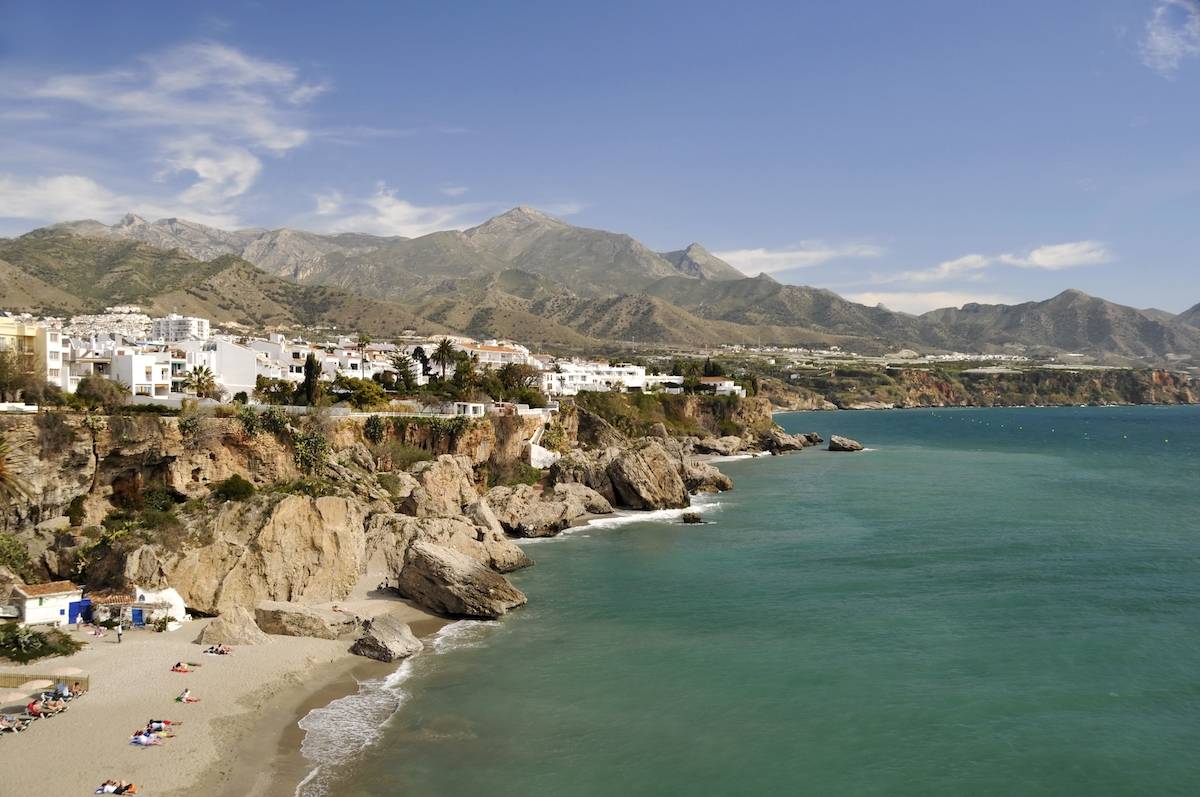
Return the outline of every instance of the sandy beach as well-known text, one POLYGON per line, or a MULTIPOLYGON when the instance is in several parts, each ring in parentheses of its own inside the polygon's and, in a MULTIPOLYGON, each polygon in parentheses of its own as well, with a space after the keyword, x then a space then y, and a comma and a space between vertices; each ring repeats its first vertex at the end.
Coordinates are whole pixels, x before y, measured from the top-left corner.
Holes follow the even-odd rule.
MULTIPOLYGON (((47 659, 25 665, 0 665, 5 672, 46 672, 62 667, 76 667, 91 676, 91 691, 60 716, 34 722, 25 732, 0 738, 0 763, 4 770, 4 793, 16 794, 88 795, 106 778, 136 782, 142 795, 246 795, 277 789, 290 780, 292 787, 304 776, 296 721, 310 709, 357 690, 358 679, 377 677, 395 668, 349 654, 350 641, 273 636, 268 644, 238 647, 231 656, 206 656, 193 641, 209 620, 195 620, 173 632, 129 631, 119 645, 114 632, 100 638, 72 631, 87 647, 72 656, 47 659), (129 744, 129 736, 152 718, 184 722, 174 737, 155 747, 142 748, 129 744), (203 665, 186 674, 171 672, 171 665, 182 660, 203 665), (174 701, 185 686, 202 702, 186 705, 174 701)), ((447 622, 391 597, 363 589, 338 606, 363 618, 391 611, 400 613, 419 636, 431 634, 447 622)))

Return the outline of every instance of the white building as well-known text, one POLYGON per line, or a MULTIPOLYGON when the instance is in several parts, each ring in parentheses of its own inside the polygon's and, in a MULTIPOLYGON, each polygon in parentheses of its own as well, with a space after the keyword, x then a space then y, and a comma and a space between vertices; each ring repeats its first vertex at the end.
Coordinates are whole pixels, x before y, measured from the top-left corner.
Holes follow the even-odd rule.
POLYGON ((629 364, 612 365, 601 362, 560 361, 554 366, 554 370, 544 371, 542 375, 542 390, 548 395, 571 396, 583 391, 605 392, 610 391, 619 392, 632 389, 643 390, 646 386, 646 372, 644 366, 629 364))
POLYGON ((94 335, 112 335, 134 341, 143 340, 148 336, 151 325, 151 317, 141 312, 141 307, 130 305, 107 307, 104 313, 92 315, 82 315, 74 316, 64 325, 63 332, 73 339, 80 338, 85 339, 94 335))
POLYGON ((132 395, 156 398, 170 398, 172 385, 170 360, 168 353, 143 350, 131 347, 118 347, 111 354, 110 378, 127 386, 132 395))
POLYGON ((82 607, 82 588, 69 581, 58 581, 44 584, 28 585, 18 585, 13 588, 13 600, 21 611, 21 625, 65 625, 75 620, 82 607))
POLYGON ((187 340, 174 342, 171 347, 184 355, 185 369, 188 373, 203 365, 211 370, 220 389, 232 396, 239 392, 244 392, 248 395, 254 391, 259 370, 259 357, 257 351, 249 346, 244 346, 222 337, 211 337, 207 340, 187 340))
POLYGON ((184 316, 172 313, 164 317, 153 319, 151 323, 150 337, 156 341, 171 342, 190 340, 206 340, 210 335, 210 321, 204 318, 184 316))
POLYGON ((508 364, 526 365, 530 364, 532 359, 529 351, 526 347, 510 342, 501 342, 493 339, 486 340, 481 343, 457 343, 455 348, 475 357, 479 366, 483 368, 497 369, 508 364))
POLYGON ((699 380, 702 387, 712 390, 716 395, 721 396, 735 395, 744 398, 746 394, 745 389, 737 385, 734 380, 727 377, 715 376, 704 376, 699 380))

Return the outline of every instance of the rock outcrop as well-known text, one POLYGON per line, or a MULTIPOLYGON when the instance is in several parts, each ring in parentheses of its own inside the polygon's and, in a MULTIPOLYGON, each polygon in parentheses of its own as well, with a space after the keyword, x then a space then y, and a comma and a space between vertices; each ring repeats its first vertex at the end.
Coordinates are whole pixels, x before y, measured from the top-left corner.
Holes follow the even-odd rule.
POLYGON ((368 620, 364 627, 364 632, 350 649, 352 653, 384 662, 391 662, 414 655, 422 650, 424 645, 413 633, 408 625, 392 614, 384 614, 368 620))
POLYGON ((855 440, 837 435, 831 435, 828 447, 828 451, 847 452, 855 452, 863 450, 862 444, 855 440))
POLYGON ((233 646, 262 644, 269 641, 269 637, 259 628, 250 612, 242 606, 235 606, 224 612, 207 624, 195 640, 195 644, 206 645, 224 644, 233 646))
POLYGON ((190 527, 212 539, 211 543, 188 549, 162 565, 168 582, 180 592, 188 606, 209 613, 223 612, 235 606, 254 606, 265 600, 320 603, 345 598, 352 590, 364 568, 366 559, 364 525, 367 509, 360 501, 339 497, 280 496, 267 494, 242 502, 228 502, 217 508, 211 517, 206 514, 187 518, 190 527))
POLYGON ((521 548, 507 538, 498 526, 488 527, 474 524, 465 516, 439 517, 414 517, 394 513, 373 515, 368 524, 366 544, 371 556, 381 558, 391 572, 398 573, 405 567, 407 552, 410 546, 419 541, 428 542, 454 550, 497 572, 508 572, 533 564, 521 548))
POLYGON ((606 470, 619 505, 644 510, 685 507, 689 504, 688 491, 680 475, 678 465, 668 454, 661 442, 645 439, 619 452, 609 463, 606 470))
POLYGON ((258 604, 254 610, 254 618, 259 628, 265 633, 277 635, 335 639, 353 628, 355 624, 353 618, 341 613, 288 602, 265 601, 258 604))
POLYGON ((801 450, 808 444, 807 437, 800 435, 790 435, 778 427, 772 427, 760 436, 759 444, 762 450, 777 454, 801 450))
POLYGON ((733 482, 728 476, 710 464, 685 457, 682 464, 682 476, 687 490, 691 493, 711 493, 727 491, 733 489, 733 482))
POLYGON ((583 484, 577 483, 560 483, 545 491, 531 485, 521 485, 514 487, 497 486, 488 492, 486 500, 496 508, 496 516, 506 532, 521 537, 538 537, 553 536, 586 514, 610 514, 613 510, 611 504, 600 494, 583 484))
POLYGON ((745 448, 745 443, 741 437, 735 436, 724 436, 719 438, 709 437, 698 440, 693 445, 693 451, 702 454, 711 454, 725 456, 733 455, 745 448))
POLYGON ((401 594, 434 611, 451 616, 482 619, 495 619, 527 601, 526 596, 512 585, 506 578, 467 555, 443 546, 417 540, 408 547, 405 564, 397 576, 397 588, 401 594))
POLYGON ((411 470, 411 475, 415 483, 402 505, 402 511, 417 516, 444 517, 460 515, 465 507, 474 502, 479 496, 476 490, 472 465, 468 458, 443 455, 431 461, 420 463, 411 470))

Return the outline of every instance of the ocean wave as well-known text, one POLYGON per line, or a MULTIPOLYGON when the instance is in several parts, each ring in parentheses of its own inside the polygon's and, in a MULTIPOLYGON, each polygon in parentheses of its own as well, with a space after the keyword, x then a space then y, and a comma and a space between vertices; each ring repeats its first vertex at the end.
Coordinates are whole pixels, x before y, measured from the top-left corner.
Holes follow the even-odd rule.
MULTIPOLYGON (((382 734, 388 722, 409 696, 402 686, 413 674, 418 657, 404 660, 396 670, 381 678, 359 682, 357 692, 335 700, 323 707, 311 711, 297 723, 305 733, 301 746, 301 752, 305 759, 316 765, 295 789, 295 797, 326 797, 331 794, 332 768, 347 761, 375 742, 382 734)), ((486 630, 495 623, 465 620, 447 624, 427 642, 426 653, 437 655, 450 651, 482 645, 486 630)))

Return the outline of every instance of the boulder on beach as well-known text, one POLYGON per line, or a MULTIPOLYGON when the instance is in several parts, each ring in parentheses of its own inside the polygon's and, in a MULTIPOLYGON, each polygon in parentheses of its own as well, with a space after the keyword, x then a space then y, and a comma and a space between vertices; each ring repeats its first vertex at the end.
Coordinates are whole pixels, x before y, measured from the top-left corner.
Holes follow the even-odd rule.
POLYGON ((775 454, 802 450, 806 444, 806 438, 802 436, 789 434, 777 426, 773 426, 760 437, 760 445, 763 450, 775 454))
POLYGON ((855 440, 837 435, 831 435, 828 447, 828 451, 854 452, 863 450, 862 444, 855 440))
POLYGON ((392 614, 385 614, 368 620, 364 626, 364 634, 351 646, 351 653, 384 662, 391 662, 414 655, 423 649, 423 644, 413 633, 408 625, 392 614))
POLYGON ((696 441, 693 445, 693 449, 696 453, 726 456, 732 455, 742 450, 745 446, 743 439, 737 436, 724 436, 719 438, 707 437, 696 441))
POLYGON ((670 456, 660 441, 645 439, 621 451, 608 463, 607 472, 618 504, 632 509, 649 510, 686 507, 689 503, 688 492, 679 472, 677 461, 670 456))
POLYGON ((314 608, 290 602, 264 601, 255 606, 254 615, 258 627, 265 633, 277 635, 334 639, 352 628, 354 624, 353 618, 339 612, 314 608))
POLYGON ((424 608, 451 616, 482 619, 496 619, 511 609, 526 603, 526 596, 504 577, 490 568, 462 553, 442 546, 416 540, 408 548, 405 563, 397 578, 397 588, 400 593, 424 608))
POLYGON ((269 637, 258 627, 252 614, 245 607, 237 606, 226 611, 207 624, 195 640, 195 644, 206 645, 224 644, 233 646, 262 644, 269 641, 269 637))
POLYGON ((727 491, 733 489, 733 482, 728 476, 709 463, 697 461, 690 458, 685 458, 682 465, 681 473, 688 491, 692 493, 711 493, 727 491))

